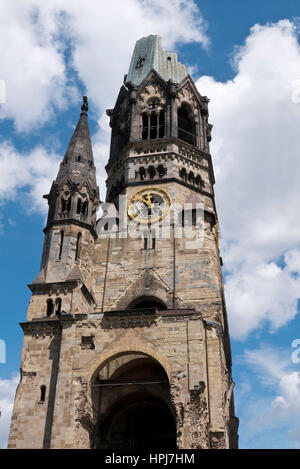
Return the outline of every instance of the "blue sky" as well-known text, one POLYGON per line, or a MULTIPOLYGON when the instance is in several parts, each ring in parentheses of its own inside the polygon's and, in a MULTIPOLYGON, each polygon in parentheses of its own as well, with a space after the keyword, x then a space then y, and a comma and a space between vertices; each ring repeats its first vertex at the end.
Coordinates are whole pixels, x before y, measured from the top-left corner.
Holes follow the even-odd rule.
POLYGON ((82 1, 55 0, 49 5, 41 0, 15 1, 0 4, 1 29, 0 34, 0 78, 6 83, 6 102, 0 105, 0 231, 1 320, 0 337, 6 344, 6 363, 0 363, 0 445, 5 446, 10 412, 18 373, 23 332, 17 323, 25 321, 30 292, 27 286, 39 271, 47 206, 42 196, 49 189, 79 116, 80 97, 87 93, 90 103, 89 119, 102 201, 105 193, 105 165, 108 156, 109 130, 105 109, 113 106, 124 75, 128 70, 130 57, 136 39, 149 34, 161 34, 165 48, 177 51, 180 60, 188 65, 201 94, 210 97, 210 121, 214 126, 211 150, 216 176, 216 202, 221 225, 223 268, 232 347, 236 410, 240 420, 240 448, 300 448, 300 364, 292 361, 292 341, 300 337, 300 317, 297 306, 300 295, 300 268, 299 175, 300 68, 299 27, 300 9, 296 1, 247 0, 243 1, 191 0, 114 0, 99 8, 99 2, 92 0, 82 8, 82 1))

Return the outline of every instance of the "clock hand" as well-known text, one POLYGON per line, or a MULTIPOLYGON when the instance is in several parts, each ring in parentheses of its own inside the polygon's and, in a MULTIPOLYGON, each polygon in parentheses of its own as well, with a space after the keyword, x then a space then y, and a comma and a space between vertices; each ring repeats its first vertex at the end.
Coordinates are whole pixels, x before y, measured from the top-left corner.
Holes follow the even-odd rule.
POLYGON ((146 201, 143 197, 142 197, 138 195, 136 195, 135 198, 137 198, 141 200, 141 201, 147 205, 148 205, 147 199, 146 201))

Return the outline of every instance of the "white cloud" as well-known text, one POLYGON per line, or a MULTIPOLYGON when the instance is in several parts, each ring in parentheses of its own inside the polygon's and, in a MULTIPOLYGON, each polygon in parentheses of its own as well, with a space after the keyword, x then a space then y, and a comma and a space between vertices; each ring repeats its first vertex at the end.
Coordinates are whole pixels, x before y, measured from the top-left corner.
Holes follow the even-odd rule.
POLYGON ((295 84, 300 77, 300 52, 296 28, 290 21, 282 20, 275 24, 253 27, 243 47, 237 49, 233 60, 235 71, 235 77, 225 83, 217 82, 211 77, 203 76, 196 82, 200 93, 211 97, 210 110, 211 121, 215 125, 211 149, 216 175, 216 197, 223 242, 222 247, 226 277, 226 294, 231 332, 234 337, 243 338, 251 331, 268 323, 273 331, 295 317, 300 286, 291 269, 299 273, 300 264, 297 247, 300 237, 300 220, 298 216, 300 163, 299 154, 299 137, 300 105, 295 96, 295 84), (282 267, 275 265, 284 254, 287 265, 282 267))
MULTIPOLYGON (((272 262, 262 262, 258 259, 248 261, 245 254, 246 259, 227 276, 226 281, 226 295, 230 321, 230 328, 233 336, 240 339, 244 339, 249 332, 257 328, 261 328, 268 324, 272 333, 294 318, 297 310, 297 300, 300 290, 300 279, 293 276, 287 268, 280 268, 272 262)), ((255 247, 250 246, 246 249, 255 249, 255 247)))
POLYGON ((290 354, 287 350, 276 348, 269 345, 263 344, 257 349, 245 349, 243 355, 240 359, 255 371, 265 385, 269 384, 272 386, 277 385, 279 381, 291 364, 291 358, 290 354))
POLYGON ((241 396, 241 409, 244 425, 244 437, 255 436, 261 433, 268 434, 270 442, 275 435, 269 432, 273 430, 281 431, 281 438, 280 447, 299 447, 299 437, 300 401, 300 372, 292 369, 292 363, 289 350, 279 349, 269 345, 261 345, 260 348, 252 350, 246 350, 241 358, 242 362, 247 365, 258 378, 268 392, 263 395, 257 394, 253 388, 249 394, 250 400, 246 400, 247 396, 241 396))
POLYGON ((289 410, 293 414, 296 408, 300 415, 300 373, 296 371, 292 372, 292 373, 282 376, 280 380, 279 386, 280 394, 276 396, 272 403, 272 406, 280 411, 284 410, 285 411, 289 410))
POLYGON ((0 37, 0 52, 1 58, 0 79, 4 80, 6 85, 6 102, 0 109, 0 118, 13 118, 18 130, 27 130, 46 121, 53 113, 55 107, 65 107, 67 98, 71 95, 73 102, 77 97, 77 92, 72 85, 71 73, 75 70, 86 88, 95 110, 99 113, 107 106, 113 105, 118 89, 122 83, 123 74, 127 73, 131 54, 137 38, 150 34, 162 34, 166 47, 172 47, 177 42, 200 42, 206 47, 208 43, 204 22, 194 0, 113 0, 99 4, 99 0, 90 0, 83 6, 81 0, 53 0, 49 3, 38 0, 16 0, 12 2, 1 2, 0 7, 1 26, 0 37), (68 50, 67 44, 70 40, 72 45, 68 50), (65 55, 71 55, 67 63, 65 55))
POLYGON ((19 381, 19 374, 15 374, 9 379, 0 379, 0 409, 1 413, 0 422, 0 448, 6 448, 7 446, 8 435, 9 431, 15 393, 16 388, 19 381))
POLYGON ((25 189, 30 201, 29 206, 45 213, 47 209, 47 202, 42 198, 43 194, 48 194, 52 180, 55 179, 58 169, 58 163, 61 157, 54 153, 48 152, 42 147, 37 147, 28 153, 23 154, 17 151, 11 143, 0 143, 0 165, 1 169, 0 176, 0 200, 4 201, 16 199, 19 189, 25 189))
POLYGON ((66 68, 63 54, 56 36, 59 32, 59 24, 52 21, 50 16, 42 15, 37 1, 29 0, 25 2, 17 0, 13 2, 0 2, 1 27, 0 36, 0 53, 1 59, 0 78, 5 81, 6 89, 6 102, 0 108, 0 118, 9 118, 14 119, 17 130, 27 130, 31 127, 45 122, 52 114, 54 106, 65 106, 65 98, 71 90, 67 88, 66 68))

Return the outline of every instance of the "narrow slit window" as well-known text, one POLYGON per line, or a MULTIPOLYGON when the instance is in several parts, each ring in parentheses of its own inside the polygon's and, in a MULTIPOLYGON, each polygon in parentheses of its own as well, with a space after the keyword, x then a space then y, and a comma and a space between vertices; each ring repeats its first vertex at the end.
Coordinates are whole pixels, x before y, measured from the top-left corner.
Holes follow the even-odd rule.
POLYGON ((64 212, 66 211, 67 203, 66 199, 62 198, 61 201, 61 211, 64 212))
POLYGON ((77 214, 80 214, 82 209, 82 203, 81 199, 78 199, 77 208, 77 214))
POLYGON ((150 122, 150 139, 154 139, 157 138, 157 115, 156 113, 152 113, 151 115, 150 122))
POLYGON ((78 233, 77 237, 76 248, 75 259, 76 261, 79 260, 80 256, 81 246, 81 242, 82 234, 80 233, 78 233))
POLYGON ((48 299, 47 302, 47 315, 48 317, 52 315, 53 313, 53 301, 52 299, 48 299))
POLYGON ((62 301, 61 298, 57 298, 55 301, 55 314, 58 315, 60 314, 61 310, 62 301))
POLYGON ((44 403, 45 401, 46 391, 46 387, 45 385, 41 385, 40 388, 40 403, 44 403))
POLYGON ((156 245, 156 231, 154 230, 153 229, 151 233, 152 241, 152 249, 155 249, 156 245))
POLYGON ((60 232, 60 242, 59 255, 58 259, 61 260, 63 246, 64 236, 64 232, 62 229, 60 232))
POLYGON ((158 172, 159 178, 163 178, 165 174, 165 170, 163 166, 161 165, 159 165, 158 168, 158 172))
POLYGON ((146 250, 148 249, 148 232, 144 232, 143 237, 144 241, 144 245, 143 249, 146 250))
POLYGON ((159 138, 164 138, 165 134, 165 115, 163 110, 161 110, 159 114, 159 138))

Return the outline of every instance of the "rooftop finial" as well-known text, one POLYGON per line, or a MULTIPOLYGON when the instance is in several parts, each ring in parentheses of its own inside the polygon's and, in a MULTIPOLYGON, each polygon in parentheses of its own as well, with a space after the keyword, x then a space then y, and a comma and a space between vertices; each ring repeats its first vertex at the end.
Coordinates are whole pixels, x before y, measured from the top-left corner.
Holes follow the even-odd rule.
POLYGON ((83 103, 81 107, 82 112, 85 113, 88 111, 88 100, 87 96, 83 96, 83 103))

